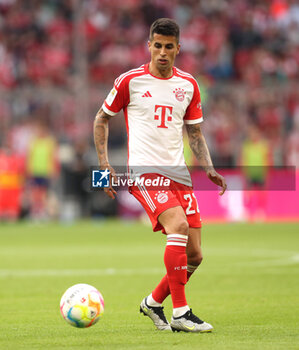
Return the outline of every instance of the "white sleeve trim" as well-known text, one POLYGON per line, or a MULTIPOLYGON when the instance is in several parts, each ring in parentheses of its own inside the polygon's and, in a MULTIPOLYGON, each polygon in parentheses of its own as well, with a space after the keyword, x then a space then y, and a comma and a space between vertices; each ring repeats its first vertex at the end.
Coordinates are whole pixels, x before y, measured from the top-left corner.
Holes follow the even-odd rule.
POLYGON ((113 112, 108 109, 105 105, 104 103, 102 106, 103 111, 109 115, 112 116, 116 115, 118 112, 113 112))
POLYGON ((193 124, 202 123, 203 121, 203 117, 200 118, 191 120, 184 120, 184 123, 187 124, 193 124))

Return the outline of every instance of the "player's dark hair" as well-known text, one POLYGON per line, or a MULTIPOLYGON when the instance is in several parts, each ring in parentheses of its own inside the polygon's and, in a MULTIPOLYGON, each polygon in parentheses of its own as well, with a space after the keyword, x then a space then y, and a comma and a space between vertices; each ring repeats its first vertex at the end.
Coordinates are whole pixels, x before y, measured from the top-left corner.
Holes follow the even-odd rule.
POLYGON ((154 33, 167 36, 173 36, 176 38, 177 42, 179 42, 180 30, 178 25, 174 20, 167 18, 160 18, 155 21, 152 24, 150 28, 150 42, 151 40, 152 42, 154 33))

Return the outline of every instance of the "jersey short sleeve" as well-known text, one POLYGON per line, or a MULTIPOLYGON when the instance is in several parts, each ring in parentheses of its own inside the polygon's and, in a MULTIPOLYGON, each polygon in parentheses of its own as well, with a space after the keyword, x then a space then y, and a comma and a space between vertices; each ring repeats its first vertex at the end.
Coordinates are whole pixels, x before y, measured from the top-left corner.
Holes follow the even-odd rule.
POLYGON ((203 120, 200 92, 199 87, 195 79, 192 79, 191 81, 193 85, 194 89, 192 99, 186 111, 184 118, 184 123, 187 124, 192 124, 201 123, 203 120))
POLYGON ((115 80, 114 85, 112 89, 105 100, 101 108, 105 111, 104 112, 112 116, 113 116, 119 112, 119 111, 127 106, 129 102, 129 93, 128 80, 126 79, 122 79, 122 76, 121 76, 115 80))

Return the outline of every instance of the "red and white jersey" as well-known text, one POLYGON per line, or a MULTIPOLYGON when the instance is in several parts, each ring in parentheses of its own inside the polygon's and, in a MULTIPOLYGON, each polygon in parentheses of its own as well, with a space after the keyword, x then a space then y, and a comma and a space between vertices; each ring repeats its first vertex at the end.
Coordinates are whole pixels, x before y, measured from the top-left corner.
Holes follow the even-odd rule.
POLYGON ((191 186, 192 184, 189 172, 185 163, 183 152, 183 124, 195 124, 203 121, 199 88, 197 82, 191 75, 173 67, 173 75, 169 78, 157 78, 150 73, 147 64, 123 74, 115 80, 113 88, 107 97, 102 107, 105 113, 113 116, 123 108, 126 122, 128 138, 128 164, 131 175, 138 166, 138 174, 152 172, 160 173, 175 181, 191 186), (144 167, 144 171, 140 172, 140 167, 144 167))

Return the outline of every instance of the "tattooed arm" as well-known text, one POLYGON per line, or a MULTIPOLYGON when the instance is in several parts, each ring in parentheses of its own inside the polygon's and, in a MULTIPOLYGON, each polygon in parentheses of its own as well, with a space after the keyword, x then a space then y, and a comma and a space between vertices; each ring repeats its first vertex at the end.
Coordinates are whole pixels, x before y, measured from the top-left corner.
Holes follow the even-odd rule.
POLYGON ((189 139, 189 144, 200 165, 205 171, 209 179, 214 183, 223 188, 219 194, 223 195, 227 187, 226 181, 225 181, 224 177, 217 173, 214 168, 208 148, 204 136, 201 131, 200 124, 199 123, 195 124, 186 124, 186 127, 189 139))
MULTIPOLYGON (((115 170, 110 166, 108 158, 108 136, 109 132, 108 123, 111 116, 105 113, 101 108, 96 115, 94 122, 94 142, 98 157, 98 161, 101 169, 109 169, 111 173, 111 176, 115 176, 115 170)), ((113 188, 111 184, 110 187, 104 189, 108 196, 114 200, 116 192, 113 188)))

